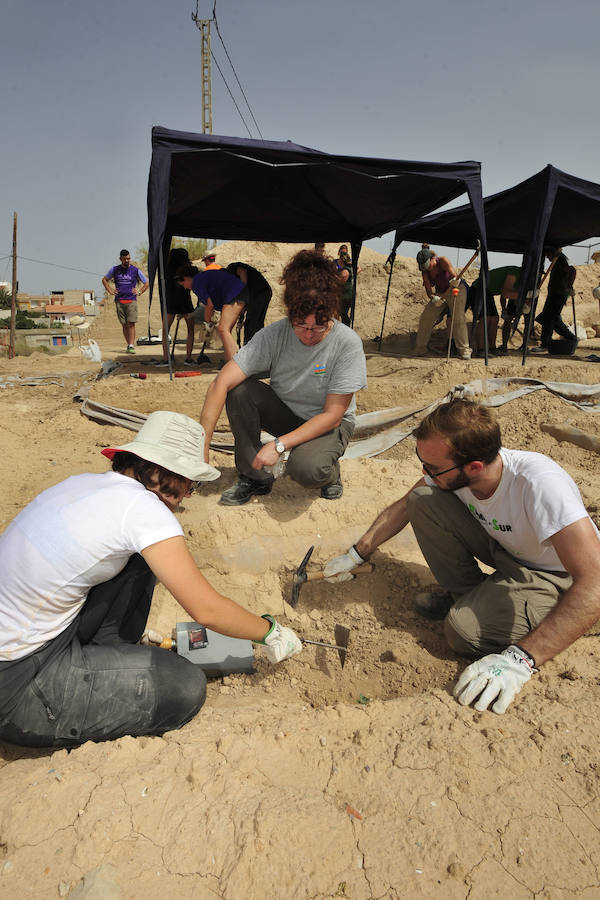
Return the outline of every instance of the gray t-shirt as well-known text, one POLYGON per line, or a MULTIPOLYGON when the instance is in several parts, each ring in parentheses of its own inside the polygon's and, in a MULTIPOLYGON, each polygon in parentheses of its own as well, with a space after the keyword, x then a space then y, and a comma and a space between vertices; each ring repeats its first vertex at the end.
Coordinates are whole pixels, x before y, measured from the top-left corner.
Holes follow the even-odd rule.
MULTIPOLYGON (((269 376, 271 386, 279 398, 301 419, 307 420, 322 412, 328 394, 352 394, 367 386, 366 363, 361 339, 353 330, 334 319, 332 329, 322 341, 312 346, 305 346, 295 334, 288 319, 284 318, 270 325, 256 333, 251 340, 236 353, 234 360, 246 375, 269 376)), ((353 423, 355 418, 356 403, 353 397, 343 419, 353 423)))

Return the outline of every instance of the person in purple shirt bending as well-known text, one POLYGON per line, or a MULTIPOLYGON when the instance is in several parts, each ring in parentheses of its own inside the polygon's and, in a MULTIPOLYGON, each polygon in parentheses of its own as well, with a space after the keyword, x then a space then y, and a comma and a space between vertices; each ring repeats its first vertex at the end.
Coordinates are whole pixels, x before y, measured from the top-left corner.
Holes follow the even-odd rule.
POLYGON ((185 289, 191 289, 196 295, 200 303, 205 304, 205 321, 209 322, 215 309, 221 313, 217 329, 223 344, 225 362, 232 359, 238 348, 232 334, 235 325, 249 298, 248 288, 240 279, 215 263, 214 253, 203 258, 206 265, 204 270, 200 272, 193 265, 181 271, 180 282, 185 289))
POLYGON ((114 296, 117 315, 122 327, 127 346, 127 353, 135 353, 135 324, 137 320, 137 298, 147 290, 149 285, 148 280, 142 271, 130 263, 130 252, 123 248, 120 252, 120 264, 111 268, 102 279, 103 285, 108 293, 114 296), (109 284, 112 280, 114 287, 109 284))

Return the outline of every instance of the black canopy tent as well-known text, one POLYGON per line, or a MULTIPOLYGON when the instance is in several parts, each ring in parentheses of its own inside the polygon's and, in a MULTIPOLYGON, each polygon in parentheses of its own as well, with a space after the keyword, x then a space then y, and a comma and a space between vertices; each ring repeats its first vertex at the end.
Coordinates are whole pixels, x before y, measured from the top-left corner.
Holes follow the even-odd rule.
POLYGON ((304 242, 325 241, 351 241, 355 274, 362 241, 390 232, 467 192, 484 238, 480 163, 471 161, 445 164, 332 155, 288 142, 258 141, 240 138, 188 133, 156 127, 152 131, 152 154, 148 190, 149 246, 148 261, 150 286, 174 235, 190 237, 217 236, 222 239, 304 242))
MULTIPOLYGON (((492 251, 524 254, 523 271, 517 308, 520 313, 527 294, 534 291, 538 283, 544 244, 556 247, 569 246, 600 234, 600 185, 565 173, 548 164, 543 170, 513 187, 485 198, 483 202, 484 207, 488 249, 492 251)), ((397 245, 403 240, 426 241, 443 245, 465 248, 473 247, 477 234, 477 223, 469 206, 464 205, 455 209, 425 217, 398 229, 396 236, 397 245)))

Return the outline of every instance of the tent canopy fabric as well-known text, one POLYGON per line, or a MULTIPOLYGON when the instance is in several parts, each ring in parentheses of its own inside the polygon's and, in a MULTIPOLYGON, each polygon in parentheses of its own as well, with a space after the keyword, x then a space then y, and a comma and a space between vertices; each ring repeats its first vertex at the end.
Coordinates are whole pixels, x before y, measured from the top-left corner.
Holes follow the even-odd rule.
MULTIPOLYGON (((567 246, 600 235, 600 185, 568 174, 549 165, 535 175, 511 188, 485 198, 483 202, 484 207, 488 250, 524 254, 524 272, 521 282, 521 301, 536 285, 543 247, 547 245, 558 247, 567 246)), ((477 235, 477 225, 470 206, 462 206, 455 209, 425 217, 399 229, 396 236, 398 240, 425 241, 453 247, 470 248, 475 246, 477 235)))
POLYGON ((467 191, 484 238, 480 163, 471 161, 445 164, 332 155, 288 142, 258 141, 240 138, 188 133, 157 127, 152 129, 152 153, 148 189, 149 244, 148 265, 151 286, 157 269, 160 246, 166 252, 174 235, 189 237, 215 237, 226 239, 301 242, 349 240, 355 248, 366 239, 382 235, 439 207, 467 191))

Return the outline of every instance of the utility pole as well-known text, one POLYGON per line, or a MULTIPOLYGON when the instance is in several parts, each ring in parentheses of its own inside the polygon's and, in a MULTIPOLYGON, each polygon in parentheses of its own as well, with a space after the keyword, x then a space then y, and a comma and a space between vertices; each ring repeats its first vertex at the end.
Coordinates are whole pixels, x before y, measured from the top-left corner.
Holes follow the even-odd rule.
POLYGON ((196 1, 196 14, 192 13, 192 19, 201 33, 201 65, 202 87, 202 133, 208 134, 212 134, 212 104, 211 81, 211 41, 210 30, 211 20, 203 20, 198 17, 198 0, 196 1))
POLYGON ((8 358, 12 359, 15 355, 16 329, 16 315, 17 275, 17 212, 13 213, 13 234, 12 257, 12 290, 11 309, 10 332, 8 352, 8 358))

